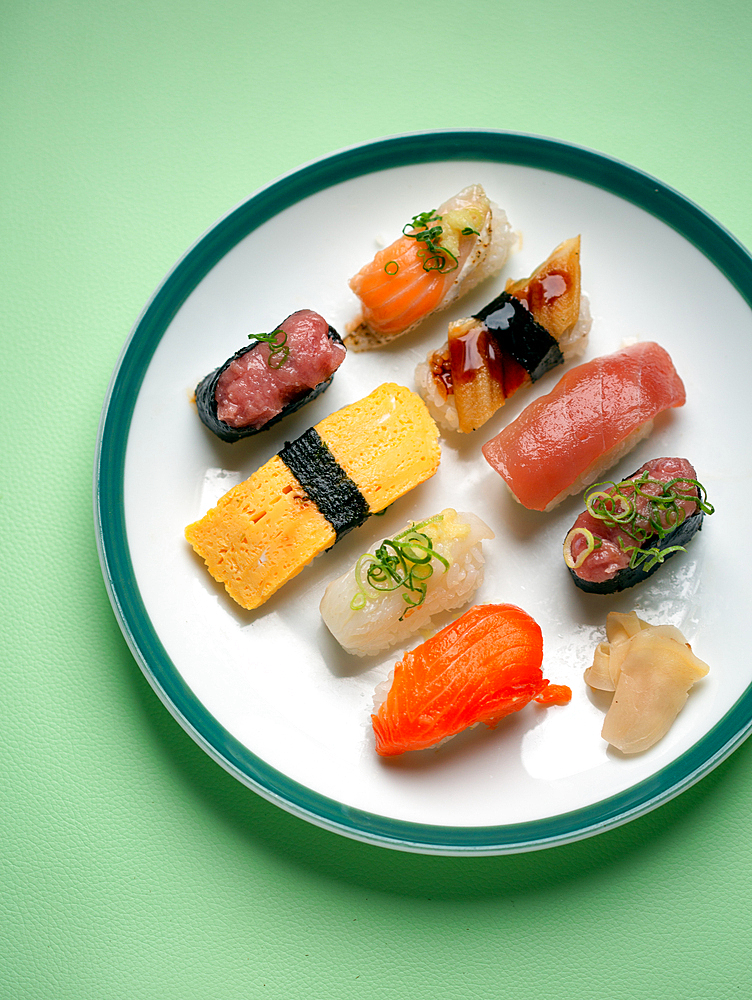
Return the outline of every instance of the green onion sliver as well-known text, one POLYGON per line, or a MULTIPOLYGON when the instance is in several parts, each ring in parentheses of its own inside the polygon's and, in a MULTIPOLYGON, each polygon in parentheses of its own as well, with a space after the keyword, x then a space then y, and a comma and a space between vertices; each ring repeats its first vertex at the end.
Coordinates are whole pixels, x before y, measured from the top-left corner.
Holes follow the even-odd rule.
POLYGON ((598 547, 600 547, 600 540, 596 540, 595 536, 588 529, 584 528, 575 527, 570 530, 565 539, 563 545, 563 553, 565 562, 568 567, 573 570, 578 569, 592 552, 598 547), (587 542, 586 546, 575 560, 572 554, 572 544, 574 540, 578 535, 584 536, 587 542))
POLYGON ((425 244, 425 251, 419 251, 418 255, 424 258, 423 270, 441 273, 448 273, 458 268, 458 259, 453 253, 439 244, 444 228, 440 225, 442 218, 433 211, 421 213, 413 217, 411 223, 406 224, 403 228, 403 235, 419 242, 425 244))
POLYGON ((363 610, 368 600, 367 586, 373 591, 385 593, 404 588, 402 596, 408 607, 400 618, 410 610, 421 605, 425 599, 428 581, 434 572, 432 561, 436 560, 443 565, 445 573, 449 566, 449 560, 434 549, 432 538, 419 529, 441 520, 444 515, 438 515, 410 527, 391 539, 385 539, 373 553, 365 553, 357 561, 354 572, 357 590, 350 603, 351 610, 363 610))
POLYGON ((279 327, 270 333, 256 333, 248 335, 248 339, 261 343, 267 343, 269 349, 269 353, 267 359, 267 365, 270 369, 279 370, 288 358, 290 353, 289 345, 287 347, 287 333, 279 327))

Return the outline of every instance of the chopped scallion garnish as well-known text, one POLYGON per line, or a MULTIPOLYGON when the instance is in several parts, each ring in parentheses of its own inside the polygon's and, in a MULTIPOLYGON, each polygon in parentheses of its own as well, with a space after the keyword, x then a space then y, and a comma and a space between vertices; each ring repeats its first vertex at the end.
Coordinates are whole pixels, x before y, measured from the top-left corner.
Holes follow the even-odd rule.
POLYGON ((575 527, 570 530, 564 541, 564 559, 566 564, 569 568, 574 570, 578 569, 589 555, 596 549, 601 547, 602 541, 586 528, 575 527), (586 538, 586 546, 576 559, 572 555, 572 543, 579 534, 586 538))
POLYGON ((648 572, 673 552, 685 550, 683 546, 670 546, 662 549, 657 546, 646 548, 642 544, 654 535, 663 540, 684 522, 688 515, 681 501, 693 501, 705 514, 712 514, 715 508, 708 502, 705 488, 695 478, 677 477, 665 482, 651 478, 646 470, 639 477, 618 482, 603 482, 590 487, 585 494, 585 505, 591 516, 611 527, 617 527, 636 544, 630 545, 620 536, 619 544, 623 552, 630 552, 630 568, 641 566, 648 572), (648 502, 647 512, 638 513, 637 497, 648 502))
POLYGON ((373 553, 366 553, 358 559, 355 569, 357 591, 350 603, 351 610, 362 610, 366 605, 368 598, 366 587, 378 592, 392 592, 404 587, 403 600, 408 606, 400 617, 400 621, 415 608, 421 605, 425 599, 428 580, 435 572, 431 561, 436 560, 443 565, 445 573, 449 566, 449 561, 434 548, 431 537, 420 530, 430 524, 441 520, 442 514, 414 525, 390 539, 385 539, 373 553))
POLYGON ((287 333, 279 327, 270 333, 259 333, 249 334, 248 338, 259 343, 267 343, 269 347, 269 353, 267 359, 267 363, 268 367, 274 370, 281 368, 289 356, 290 350, 287 344, 287 333))
MULTIPOLYGON (((436 271, 440 273, 448 273, 458 268, 458 260, 456 256, 439 242, 443 233, 443 228, 441 224, 442 217, 433 210, 413 216, 411 223, 406 224, 403 228, 404 235, 421 243, 425 244, 425 249, 418 251, 418 255, 424 259, 423 266, 424 271, 436 271)), ((467 231, 463 230, 463 235, 470 235, 474 230, 467 231)))

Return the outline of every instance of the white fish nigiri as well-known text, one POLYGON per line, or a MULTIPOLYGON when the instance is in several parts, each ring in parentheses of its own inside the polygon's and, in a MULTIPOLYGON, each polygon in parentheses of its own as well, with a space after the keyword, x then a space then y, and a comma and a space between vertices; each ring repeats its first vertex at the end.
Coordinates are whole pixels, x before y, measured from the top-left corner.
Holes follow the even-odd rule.
POLYGON ((391 647, 429 624, 433 616, 443 611, 458 608, 469 600, 483 581, 484 560, 481 540, 495 537, 490 528, 476 515, 448 509, 422 522, 408 524, 404 530, 372 547, 349 571, 329 584, 321 601, 320 609, 325 625, 347 652, 361 656, 370 655, 391 647))

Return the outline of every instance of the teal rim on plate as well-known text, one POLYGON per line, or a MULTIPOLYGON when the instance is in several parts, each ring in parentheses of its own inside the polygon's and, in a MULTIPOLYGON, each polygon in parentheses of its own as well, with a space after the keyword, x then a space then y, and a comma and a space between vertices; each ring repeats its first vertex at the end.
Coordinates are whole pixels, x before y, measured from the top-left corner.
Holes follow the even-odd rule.
POLYGON ((178 262, 151 298, 128 339, 112 378, 101 417, 94 474, 95 525, 101 566, 113 609, 136 661, 167 708, 198 744, 241 782, 284 809, 321 827, 368 843, 410 851, 449 855, 476 855, 512 853, 563 844, 613 828, 655 808, 696 782, 739 746, 752 730, 752 688, 748 688, 721 720, 688 751, 648 779, 591 806, 529 822, 510 825, 459 828, 412 823, 351 808, 311 790, 266 764, 220 725, 188 687, 167 654, 144 606, 131 562, 124 510, 124 474, 126 449, 135 403, 154 352, 181 305, 217 262, 241 240, 276 214, 323 189, 382 169, 451 160, 482 160, 547 170, 599 187, 641 208, 669 226, 702 252, 752 306, 752 257, 732 235, 691 201, 651 176, 602 154, 555 140, 525 134, 480 130, 452 130, 411 134, 382 139, 340 151, 302 167, 264 187, 217 222, 178 262))

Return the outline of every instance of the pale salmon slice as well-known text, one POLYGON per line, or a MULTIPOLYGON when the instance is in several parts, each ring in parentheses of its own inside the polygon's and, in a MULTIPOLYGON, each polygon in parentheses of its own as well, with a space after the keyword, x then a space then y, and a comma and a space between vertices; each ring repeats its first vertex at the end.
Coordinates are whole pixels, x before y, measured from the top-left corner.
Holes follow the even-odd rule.
POLYGON ((541 628, 525 611, 510 604, 474 606, 454 622, 405 656, 396 664, 391 690, 372 718, 377 753, 385 757, 430 747, 480 722, 493 729, 502 718, 521 709, 533 699, 546 703, 567 701, 572 694, 568 688, 557 686, 550 692, 541 670, 543 647, 541 628))
POLYGON ((668 353, 655 342, 636 344, 578 366, 565 373, 552 391, 529 404, 516 419, 482 447, 484 457, 503 478, 518 501, 528 509, 548 511, 566 496, 581 491, 624 455, 652 429, 652 421, 661 411, 684 405, 685 389, 668 353))
POLYGON ((347 327, 346 346, 353 350, 366 350, 383 345, 411 330, 434 312, 446 307, 481 281, 502 268, 516 240, 505 213, 489 199, 481 185, 473 183, 446 201, 437 210, 421 213, 403 228, 403 234, 385 249, 380 251, 349 280, 350 287, 360 300, 361 312, 347 327))
POLYGON ((442 273, 436 270, 424 270, 425 258, 420 256, 422 245, 414 239, 403 236, 385 249, 378 252, 370 263, 361 269, 350 281, 350 286, 362 302, 361 321, 373 331, 385 335, 396 335, 410 327, 437 308, 447 289, 454 280, 454 272, 442 273))

